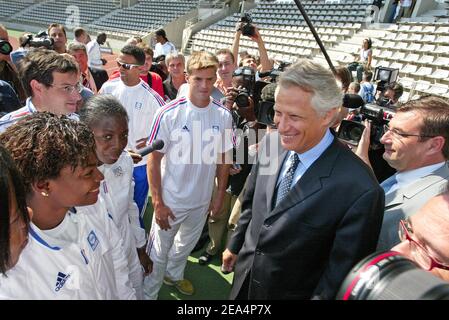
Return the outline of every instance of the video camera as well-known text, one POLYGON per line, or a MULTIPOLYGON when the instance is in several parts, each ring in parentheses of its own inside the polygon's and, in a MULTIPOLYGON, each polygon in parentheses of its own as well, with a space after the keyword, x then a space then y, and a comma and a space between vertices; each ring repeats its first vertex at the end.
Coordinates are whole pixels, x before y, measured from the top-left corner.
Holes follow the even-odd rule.
POLYGON ((242 35, 246 36, 251 37, 255 35, 255 28, 252 24, 252 19, 249 13, 244 13, 240 18, 240 22, 243 23, 244 23, 239 30, 243 31, 242 32, 242 35))
POLYGON ((24 42, 23 46, 29 45, 30 47, 39 48, 43 47, 50 50, 53 50, 54 40, 48 35, 46 31, 42 31, 40 32, 34 36, 32 35, 28 35, 28 39, 24 42))
POLYGON ((274 121, 274 103, 275 105, 274 96, 275 90, 277 86, 276 82, 281 73, 292 63, 289 62, 281 62, 276 70, 274 69, 268 72, 259 73, 260 78, 270 77, 271 83, 261 82, 265 85, 260 86, 260 90, 259 101, 257 105, 256 112, 257 121, 262 124, 273 127, 275 126, 274 121))
POLYGON ((13 48, 11 44, 6 40, 0 39, 0 54, 7 55, 8 55, 12 52, 13 48))
POLYGON ((384 67, 376 67, 374 74, 374 81, 377 82, 377 89, 375 90, 383 92, 385 89, 387 85, 396 81, 398 77, 399 71, 399 69, 388 68, 384 67))
POLYGON ((342 120, 337 133, 337 137, 342 140, 351 144, 356 145, 358 144, 360 140, 365 127, 361 122, 366 119, 370 120, 372 124, 371 126, 370 145, 371 149, 377 149, 382 146, 380 139, 384 133, 383 126, 388 123, 393 118, 395 111, 391 109, 382 107, 375 104, 367 104, 361 106, 359 114, 354 117, 353 120, 342 120))
POLYGON ((337 295, 337 300, 445 300, 449 299, 449 283, 439 278, 417 266, 414 262, 397 252, 391 251, 374 253, 362 260, 352 269, 343 282, 337 295))

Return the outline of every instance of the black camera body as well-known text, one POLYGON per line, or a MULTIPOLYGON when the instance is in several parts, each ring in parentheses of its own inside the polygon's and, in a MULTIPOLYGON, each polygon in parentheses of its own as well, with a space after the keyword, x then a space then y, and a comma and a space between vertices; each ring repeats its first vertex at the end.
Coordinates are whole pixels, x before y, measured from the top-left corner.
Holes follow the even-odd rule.
POLYGON ((28 39, 24 44, 24 46, 29 45, 30 47, 39 48, 43 48, 41 47, 51 50, 53 50, 54 42, 53 38, 52 38, 48 35, 46 31, 42 31, 35 35, 36 36, 30 35, 29 34, 28 39))
POLYGON ((352 120, 342 120, 337 135, 338 138, 353 145, 358 145, 365 127, 361 122, 366 119, 371 121, 370 147, 373 149, 377 149, 382 146, 380 139, 384 133, 383 126, 388 123, 393 117, 396 111, 374 104, 368 104, 361 106, 359 114, 352 120))
POLYGON ((234 100, 234 101, 239 108, 244 108, 249 106, 249 100, 250 94, 248 89, 247 88, 244 88, 240 89, 235 89, 238 93, 234 100))
POLYGON ((241 89, 234 88, 238 93, 234 101, 239 108, 244 108, 249 106, 249 97, 253 96, 255 85, 255 73, 253 69, 247 66, 236 69, 233 74, 233 77, 243 77, 239 81, 241 89))
POLYGON ((388 68, 384 67, 376 67, 374 74, 374 81, 377 82, 377 86, 376 90, 379 91, 383 92, 387 86, 391 83, 395 82, 397 80, 399 73, 399 69, 388 68))
POLYGON ((255 35, 255 28, 252 24, 252 19, 249 13, 245 13, 241 16, 240 21, 240 22, 244 23, 241 27, 242 35, 246 36, 251 37, 255 35))
POLYGON ((11 44, 6 40, 0 39, 0 54, 7 55, 8 55, 12 52, 13 48, 11 44))
POLYGON ((394 251, 388 251, 386 252, 377 252, 370 255, 361 261, 352 269, 343 282, 337 295, 337 300, 449 300, 449 283, 420 268, 415 263, 399 253, 394 251))

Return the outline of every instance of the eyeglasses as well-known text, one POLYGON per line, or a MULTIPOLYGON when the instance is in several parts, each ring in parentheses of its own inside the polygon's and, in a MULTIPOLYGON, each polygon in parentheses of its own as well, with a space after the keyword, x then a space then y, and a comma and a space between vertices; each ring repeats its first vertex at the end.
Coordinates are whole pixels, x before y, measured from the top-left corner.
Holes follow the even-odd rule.
POLYGON ((412 238, 410 234, 413 234, 413 231, 408 220, 400 220, 400 224, 398 233, 401 241, 409 241, 410 251, 413 256, 418 264, 424 269, 428 271, 432 270, 434 268, 449 270, 449 266, 441 263, 435 258, 418 242, 412 238))
POLYGON ((141 65, 134 64, 124 63, 118 60, 116 60, 117 64, 117 65, 119 68, 122 67, 126 70, 128 70, 138 67, 143 66, 141 65))
POLYGON ((396 129, 391 129, 388 124, 384 124, 386 125, 383 125, 384 134, 385 134, 390 131, 393 137, 398 138, 402 137, 404 138, 413 136, 414 137, 427 138, 431 138, 435 136, 424 135, 414 134, 402 133, 400 132, 396 129))
POLYGON ((69 85, 59 86, 51 84, 49 86, 58 88, 63 90, 66 94, 70 95, 73 94, 76 90, 76 92, 81 93, 83 89, 83 86, 79 83, 78 83, 74 85, 69 85))

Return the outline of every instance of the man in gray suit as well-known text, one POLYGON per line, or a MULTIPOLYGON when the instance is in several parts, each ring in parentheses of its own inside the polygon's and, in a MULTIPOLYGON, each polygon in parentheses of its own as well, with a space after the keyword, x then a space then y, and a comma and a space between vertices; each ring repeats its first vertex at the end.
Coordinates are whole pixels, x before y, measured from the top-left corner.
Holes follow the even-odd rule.
POLYGON ((381 140, 385 147, 383 158, 387 161, 389 165, 397 170, 396 174, 384 181, 381 185, 385 191, 385 213, 377 250, 388 250, 400 242, 397 230, 400 221, 413 215, 431 198, 443 192, 449 177, 449 169, 446 162, 449 157, 449 104, 443 100, 435 97, 425 97, 420 99, 411 101, 399 109, 387 128, 381 140))
POLYGON ((384 195, 370 169, 333 136, 329 128, 333 123, 342 100, 341 92, 332 73, 318 64, 309 60, 300 60, 281 74, 275 96, 275 121, 278 131, 270 134, 261 143, 258 160, 251 173, 242 205, 242 214, 236 231, 223 255, 223 269, 230 271, 235 267, 234 281, 230 297, 234 299, 308 299, 313 298, 332 299, 346 275, 359 260, 375 250, 382 220, 384 195))

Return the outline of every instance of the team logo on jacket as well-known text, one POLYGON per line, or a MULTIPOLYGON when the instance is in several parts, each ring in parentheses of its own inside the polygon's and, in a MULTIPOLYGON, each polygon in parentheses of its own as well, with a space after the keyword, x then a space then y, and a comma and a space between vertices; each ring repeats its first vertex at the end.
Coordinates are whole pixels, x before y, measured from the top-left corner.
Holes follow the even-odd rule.
POLYGON ((70 275, 68 273, 67 275, 61 272, 58 272, 56 284, 55 288, 55 292, 56 292, 60 291, 68 279, 69 279, 70 275))
POLYGON ((184 125, 182 128, 182 131, 187 132, 189 132, 189 130, 187 126, 188 125, 184 125))
POLYGON ((219 131, 219 126, 218 125, 214 125, 213 124, 212 129, 214 133, 218 133, 219 131))
POLYGON ((122 170, 121 166, 118 167, 113 169, 113 172, 116 177, 119 177, 123 175, 123 168, 122 170))
POLYGON ((135 105, 135 109, 139 110, 143 107, 143 103, 139 102, 136 102, 135 105))
POLYGON ((99 241, 94 231, 91 231, 88 236, 87 238, 88 242, 94 252, 97 247, 99 243, 99 241))

